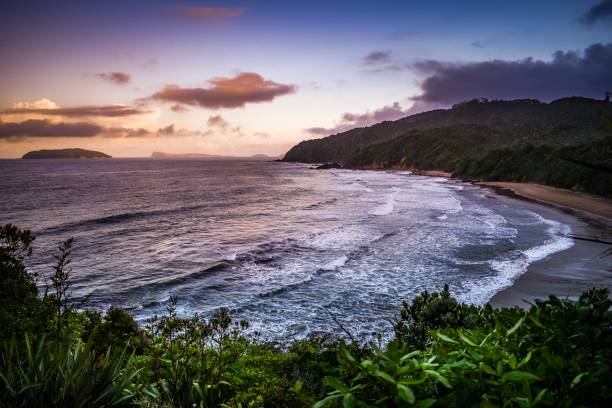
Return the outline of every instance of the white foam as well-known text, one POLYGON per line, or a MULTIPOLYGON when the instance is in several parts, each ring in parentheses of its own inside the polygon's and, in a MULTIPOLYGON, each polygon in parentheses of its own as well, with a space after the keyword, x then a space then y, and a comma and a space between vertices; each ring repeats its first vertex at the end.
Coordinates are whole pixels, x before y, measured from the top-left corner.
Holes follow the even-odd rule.
POLYGON ((445 213, 444 215, 439 216, 436 218, 440 220, 444 220, 448 219, 448 217, 445 213))
POLYGON ((223 257, 224 260, 229 261, 236 261, 237 255, 237 253, 232 253, 223 257))
POLYGON ((379 233, 373 233, 367 229, 360 226, 344 225, 325 231, 308 236, 304 241, 303 245, 323 250, 335 249, 344 250, 352 250, 360 246, 368 244, 373 241, 380 239, 383 235, 379 233))
POLYGON ((338 268, 345 265, 345 264, 348 260, 347 256, 344 255, 340 257, 329 262, 320 268, 321 270, 330 271, 336 270, 338 268))
POLYGON ((571 231, 570 226, 551 220, 542 217, 543 222, 549 225, 548 230, 549 238, 542 244, 520 252, 518 255, 510 259, 488 261, 489 265, 498 272, 495 276, 488 277, 474 283, 470 291, 464 295, 460 296, 461 300, 473 303, 484 303, 496 293, 512 285, 517 278, 526 272, 532 263, 546 258, 551 255, 571 248, 574 244, 573 239, 566 237, 571 231))
POLYGON ((386 195, 386 202, 383 204, 378 206, 369 213, 377 216, 382 216, 390 214, 393 212, 395 205, 395 200, 397 195, 401 190, 396 187, 392 187, 392 192, 386 195))

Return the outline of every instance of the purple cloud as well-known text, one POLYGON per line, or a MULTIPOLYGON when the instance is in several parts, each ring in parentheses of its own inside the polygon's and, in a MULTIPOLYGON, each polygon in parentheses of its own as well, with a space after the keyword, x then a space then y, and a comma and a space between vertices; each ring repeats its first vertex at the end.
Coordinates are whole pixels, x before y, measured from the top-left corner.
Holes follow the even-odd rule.
POLYGON ((412 99, 434 105, 445 106, 469 99, 482 97, 492 99, 536 98, 548 101, 567 96, 578 96, 599 97, 606 91, 612 88, 612 43, 607 44, 594 44, 586 48, 582 53, 571 51, 557 51, 550 62, 530 58, 514 61, 497 60, 460 64, 431 60, 414 63, 412 68, 428 76, 421 84, 422 94, 412 99))
POLYGON ((99 73, 95 74, 95 77, 107 81, 111 82, 118 85, 125 85, 129 83, 131 78, 130 74, 123 72, 110 72, 106 73, 99 73))

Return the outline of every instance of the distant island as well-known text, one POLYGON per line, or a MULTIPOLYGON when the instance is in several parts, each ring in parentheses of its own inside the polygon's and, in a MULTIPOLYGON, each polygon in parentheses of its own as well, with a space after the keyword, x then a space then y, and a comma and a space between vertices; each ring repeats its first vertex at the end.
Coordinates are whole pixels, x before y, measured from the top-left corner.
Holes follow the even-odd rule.
POLYGON ((319 139, 304 141, 295 146, 284 156, 283 161, 313 163, 336 163, 345 168, 428 170, 444 171, 465 179, 495 181, 531 182, 608 196, 612 196, 612 130, 607 122, 612 115, 612 102, 579 97, 568 97, 546 103, 531 99, 511 100, 496 100, 476 99, 457 104, 450 109, 439 109, 413 115, 394 121, 385 121, 369 127, 354 129, 319 139))
POLYGON ((29 152, 22 156, 22 159, 108 159, 113 157, 101 152, 76 148, 68 148, 66 149, 61 149, 39 150, 29 152))
POLYGON ((278 159, 278 157, 270 156, 259 154, 248 156, 234 156, 214 155, 202 153, 170 153, 154 151, 151 155, 151 158, 161 159, 176 158, 206 159, 207 160, 254 160, 267 161, 271 160, 278 159))

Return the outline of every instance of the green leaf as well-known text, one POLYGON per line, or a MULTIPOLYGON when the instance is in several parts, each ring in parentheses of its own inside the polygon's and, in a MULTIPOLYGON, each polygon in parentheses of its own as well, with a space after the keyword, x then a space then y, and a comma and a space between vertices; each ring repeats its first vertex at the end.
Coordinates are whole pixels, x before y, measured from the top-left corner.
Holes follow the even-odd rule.
POLYGON ((396 381, 392 376, 385 372, 381 370, 377 369, 374 374, 378 377, 383 379, 391 383, 395 384, 396 382, 396 381))
POLYGON ((461 340, 467 344, 474 347, 475 347, 479 346, 471 340, 466 336, 462 333, 460 332, 458 333, 461 340))
POLYGON ((447 336, 437 331, 436 336, 439 338, 444 341, 449 343, 458 344, 458 342, 447 336))
POLYGON ((425 372, 448 388, 452 388, 452 387, 448 380, 443 376, 439 373, 433 370, 424 370, 425 372))
POLYGON ((409 403, 414 403, 415 399, 416 399, 414 394, 412 390, 407 386, 402 384, 397 384, 397 391, 400 398, 405 401, 409 403))
POLYGON ((508 336, 512 335, 523 323, 525 320, 525 316, 524 316, 515 323, 512 328, 509 329, 506 334, 508 336))
POLYGON ((299 393, 301 392, 303 386, 303 382, 301 380, 297 380, 294 384, 293 389, 294 392, 299 393))
POLYGON ((353 394, 349 393, 347 394, 345 394, 343 400, 343 408, 351 408, 355 407, 356 403, 356 400, 353 394))
POLYGON ((528 372, 523 371, 519 371, 517 370, 518 371, 513 371, 506 373, 502 376, 502 380, 507 381, 517 382, 528 381, 533 381, 540 380, 540 378, 533 374, 528 372))
POLYGON ((491 375, 496 376, 498 375, 496 371, 488 365, 484 363, 480 362, 479 365, 479 369, 484 372, 491 375))
POLYGON ((515 355, 514 354, 510 354, 507 361, 511 369, 516 370, 517 366, 517 360, 515 355))
POLYGON ((352 354, 350 353, 346 347, 342 347, 342 351, 344 358, 345 358, 350 362, 355 362, 356 360, 352 354))
POLYGON ((434 399, 427 399, 419 401, 415 404, 415 407, 420 408, 428 408, 432 406, 436 403, 436 400, 434 399))
POLYGON ((526 357, 522 359, 520 363, 518 365, 519 368, 523 366, 529 362, 532 356, 532 351, 529 351, 529 352, 526 357))
POLYGON ((324 380, 325 384, 337 390, 343 394, 347 393, 349 392, 349 388, 343 383, 339 380, 334 377, 328 376, 324 378, 324 380))
POLYGON ((585 373, 581 373, 574 377, 570 386, 570 388, 572 388, 580 383, 582 379, 588 372, 583 372, 585 373))
POLYGON ((534 400, 533 405, 535 405, 539 404, 542 400, 547 391, 546 387, 545 389, 543 389, 539 392, 534 400))
POLYGON ((337 394, 335 395, 331 395, 319 401, 313 405, 313 408, 321 408, 330 405, 337 400, 343 396, 341 394, 337 394))
POLYGON ((412 358, 417 355, 421 353, 420 349, 407 354, 400 358, 400 363, 404 363, 407 360, 412 358))

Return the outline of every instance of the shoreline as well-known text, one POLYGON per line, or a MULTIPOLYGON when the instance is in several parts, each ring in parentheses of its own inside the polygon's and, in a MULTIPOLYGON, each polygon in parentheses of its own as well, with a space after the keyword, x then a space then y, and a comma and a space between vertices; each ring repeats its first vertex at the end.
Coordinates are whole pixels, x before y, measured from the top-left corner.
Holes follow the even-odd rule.
MULTIPOLYGON (((525 272, 515 278, 511 284, 495 293, 488 301, 493 307, 528 307, 537 299, 547 299, 552 295, 562 298, 577 299, 581 293, 593 287, 606 288, 612 293, 612 256, 602 257, 603 253, 612 248, 609 244, 579 239, 575 237, 612 242, 612 200, 569 190, 531 183, 503 182, 484 182, 456 177, 451 173, 439 170, 411 171, 417 176, 450 178, 459 182, 468 183, 491 192, 487 198, 505 200, 510 204, 525 207, 545 218, 570 226, 573 244, 570 248, 556 252, 530 264, 525 272)), ((349 170, 363 170, 400 171, 400 169, 346 169, 349 170)))
POLYGON ((612 200, 601 197, 564 189, 532 183, 508 182, 475 182, 476 185, 487 187, 491 187, 495 189, 508 190, 518 196, 537 201, 546 205, 551 205, 575 212, 581 212, 590 218, 594 216, 606 218, 608 222, 612 221, 612 200))
MULTIPOLYGON (((525 272, 516 278, 510 286, 500 290, 487 301, 494 307, 510 307, 514 306, 527 307, 537 299, 547 299, 551 294, 561 298, 575 299, 584 291, 593 287, 605 287, 612 291, 612 280, 609 275, 612 270, 611 256, 601 257, 603 253, 611 248, 608 244, 582 240, 574 238, 572 247, 555 253, 530 264, 525 272)), ((591 238, 609 242, 612 235, 612 225, 611 218, 606 216, 612 207, 612 202, 605 199, 576 192, 528 183, 490 182, 476 182, 475 185, 489 189, 508 200, 515 201, 520 205, 526 206, 542 216, 570 226, 572 236, 591 238)))

